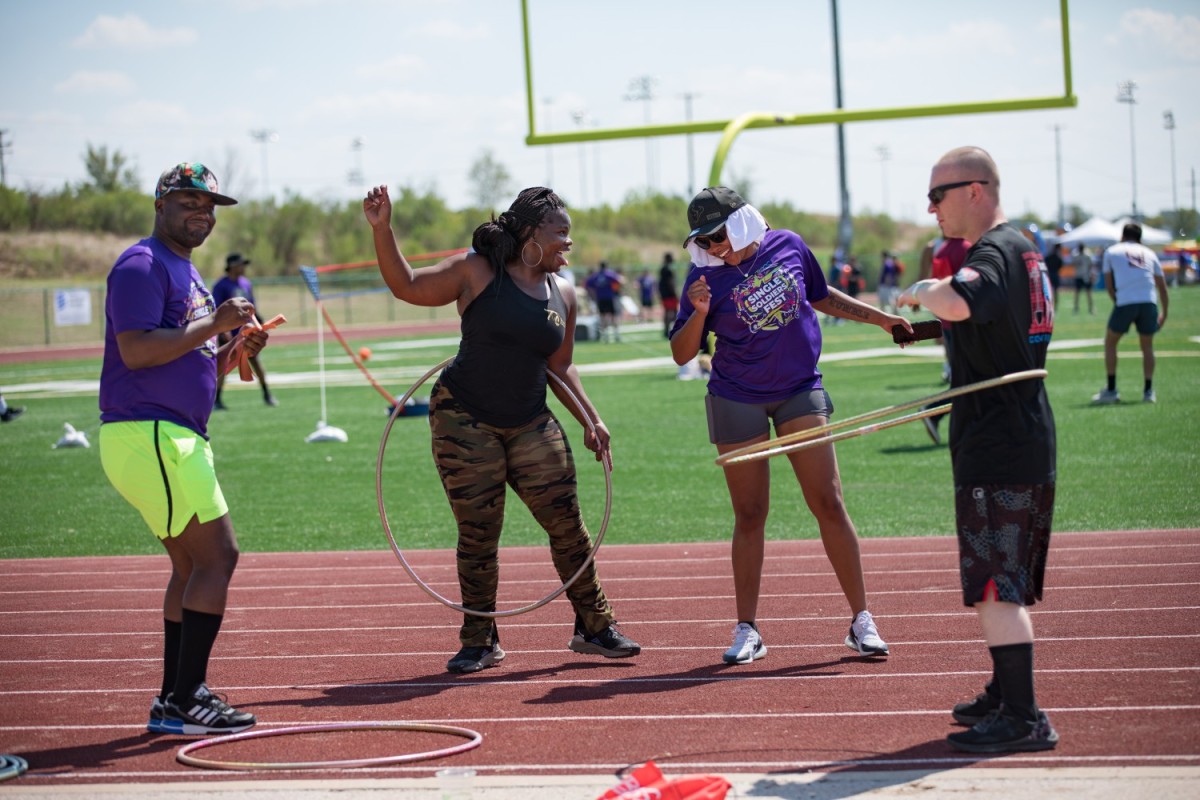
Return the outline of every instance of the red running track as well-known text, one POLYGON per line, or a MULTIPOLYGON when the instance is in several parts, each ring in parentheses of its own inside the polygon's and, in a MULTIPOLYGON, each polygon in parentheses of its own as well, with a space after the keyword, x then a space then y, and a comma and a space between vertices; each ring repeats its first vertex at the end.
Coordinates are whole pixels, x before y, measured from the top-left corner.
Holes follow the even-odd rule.
MULTIPOLYGON (((947 708, 979 691, 991 668, 973 613, 961 605, 952 538, 869 539, 861 542, 873 610, 893 653, 886 661, 859 658, 841 645, 850 616, 818 541, 769 542, 759 623, 771 653, 751 666, 727 667, 719 660, 731 637, 733 599, 727 543, 602 547, 601 575, 625 630, 645 648, 637 659, 606 660, 567 651, 573 617, 566 600, 500 623, 506 661, 474 676, 450 676, 443 664, 457 648, 458 615, 426 598, 388 552, 244 554, 234 580, 228 615, 210 667, 210 685, 259 717, 259 728, 371 721, 420 721, 468 727, 484 734, 480 748, 450 758, 391 767, 331 771, 349 777, 427 776, 448 764, 473 767, 483 775, 603 774, 654 758, 670 772, 746 773, 870 769, 937 771, 960 766, 1197 766, 1200 752, 1200 529, 1055 534, 1044 602, 1034 607, 1038 695, 1063 738, 1054 752, 985 759, 957 754, 943 740, 954 727, 947 708)), ((246 779, 246 773, 194 769, 175 762, 174 753, 187 739, 145 733, 147 705, 158 686, 165 557, 0 560, 0 753, 20 755, 31 764, 22 785, 246 779)), ((462 741, 432 734, 374 731, 278 737, 206 749, 197 755, 229 761, 305 761, 379 757, 446 747, 462 741)), ((544 548, 509 548, 502 552, 501 607, 525 606, 557 586, 544 548)), ((444 593, 457 598, 450 550, 408 553, 418 573, 444 593)), ((331 772, 254 772, 256 778, 330 777, 331 772)))

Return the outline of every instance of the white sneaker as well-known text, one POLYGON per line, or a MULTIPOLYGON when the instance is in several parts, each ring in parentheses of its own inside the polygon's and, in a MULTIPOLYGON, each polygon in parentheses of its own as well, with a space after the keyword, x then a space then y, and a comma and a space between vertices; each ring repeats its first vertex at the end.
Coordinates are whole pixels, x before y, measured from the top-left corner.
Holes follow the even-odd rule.
POLYGON ((1104 389, 1092 397, 1092 404, 1102 405, 1105 404, 1114 404, 1120 401, 1119 391, 1104 389))
POLYGON ((1143 395, 1143 402, 1152 404, 1156 403, 1156 395, 1155 390, 1151 389, 1145 391, 1143 395))
POLYGON ((873 656, 887 656, 889 652, 888 646, 880 637, 871 613, 865 610, 857 615, 853 621, 845 641, 846 646, 862 655, 873 656))
POLYGON ((723 656, 724 662, 728 664, 745 664, 764 657, 767 653, 767 648, 759 632, 754 624, 750 623, 739 622, 733 630, 734 638, 733 643, 723 656))

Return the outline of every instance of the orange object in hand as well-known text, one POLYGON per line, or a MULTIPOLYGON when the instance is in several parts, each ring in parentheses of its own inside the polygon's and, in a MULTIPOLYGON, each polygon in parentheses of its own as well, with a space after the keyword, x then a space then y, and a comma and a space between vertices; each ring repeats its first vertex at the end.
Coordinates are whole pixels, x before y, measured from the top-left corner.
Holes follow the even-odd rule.
POLYGON ((249 362, 249 358, 244 349, 243 338, 248 330, 269 330, 288 322, 283 314, 279 314, 264 323, 259 324, 256 318, 252 317, 242 329, 227 357, 226 368, 226 373, 231 372, 236 364, 239 371, 239 376, 242 381, 249 382, 253 380, 253 372, 249 362))

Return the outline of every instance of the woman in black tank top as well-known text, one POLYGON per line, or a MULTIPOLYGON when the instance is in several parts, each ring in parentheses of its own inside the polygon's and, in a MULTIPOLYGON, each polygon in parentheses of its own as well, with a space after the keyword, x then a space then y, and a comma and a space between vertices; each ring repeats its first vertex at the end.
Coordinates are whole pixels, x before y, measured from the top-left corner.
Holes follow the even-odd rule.
MULTIPOLYGON (((572 361, 577 307, 574 287, 556 275, 567 263, 571 221, 560 198, 547 187, 524 189, 506 212, 480 225, 473 234, 472 249, 415 272, 401 253, 391 227, 391 205, 386 186, 371 188, 362 206, 371 226, 381 274, 395 297, 415 305, 438 306, 455 302, 461 318, 462 340, 456 357, 434 384, 429 404, 434 458, 458 525, 457 557, 462 606, 473 610, 495 612, 500 538, 507 484, 511 485, 548 534, 555 568, 565 582, 586 559, 592 544, 580 512, 572 451, 561 427, 545 402, 547 384, 584 427, 584 445, 611 465, 608 430, 584 390, 572 361), (578 408, 557 382, 548 382, 547 369, 553 372, 579 400, 578 408)), ((638 655, 641 647, 618 630, 593 563, 566 592, 576 612, 575 629, 568 646, 575 652, 614 658, 638 655)), ((461 648, 446 665, 452 673, 474 672, 499 663, 505 656, 494 620, 465 613, 459 634, 461 648)))

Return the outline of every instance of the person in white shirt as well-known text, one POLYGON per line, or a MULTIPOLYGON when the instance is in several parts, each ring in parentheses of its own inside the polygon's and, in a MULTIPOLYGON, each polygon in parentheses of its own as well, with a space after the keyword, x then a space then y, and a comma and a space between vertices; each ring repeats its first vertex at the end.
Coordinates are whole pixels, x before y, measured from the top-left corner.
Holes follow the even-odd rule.
POLYGON ((1168 294, 1161 263, 1153 250, 1141 244, 1142 227, 1135 223, 1127 223, 1123 229, 1121 242, 1110 247, 1104 254, 1102 266, 1107 292, 1115 304, 1107 325, 1104 344, 1107 387, 1092 397, 1093 404, 1112 404, 1120 401, 1116 385, 1117 347, 1119 341, 1132 325, 1136 326, 1143 357, 1143 402, 1154 403, 1157 397, 1152 385, 1155 366, 1153 336, 1164 326, 1168 313, 1168 294))

